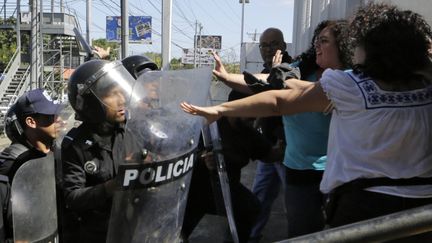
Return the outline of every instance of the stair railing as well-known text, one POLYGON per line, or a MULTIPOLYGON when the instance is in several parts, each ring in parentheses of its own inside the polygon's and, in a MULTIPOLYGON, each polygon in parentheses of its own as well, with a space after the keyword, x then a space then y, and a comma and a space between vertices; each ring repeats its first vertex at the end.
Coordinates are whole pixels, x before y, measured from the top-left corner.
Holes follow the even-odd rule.
POLYGON ((17 71, 21 63, 21 54, 19 49, 17 49, 13 55, 11 59, 5 69, 3 73, 5 76, 3 80, 0 84, 0 97, 3 97, 6 89, 9 85, 17 71))

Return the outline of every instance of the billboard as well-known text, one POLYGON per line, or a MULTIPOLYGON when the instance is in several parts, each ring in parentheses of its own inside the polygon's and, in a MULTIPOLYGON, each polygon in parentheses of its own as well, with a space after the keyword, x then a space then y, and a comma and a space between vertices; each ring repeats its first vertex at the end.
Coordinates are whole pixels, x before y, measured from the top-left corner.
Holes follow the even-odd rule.
POLYGON ((196 56, 193 48, 188 48, 190 49, 183 49, 183 53, 181 61, 182 64, 194 64, 194 60, 195 60, 196 64, 203 65, 213 65, 214 63, 214 59, 211 53, 214 49, 210 48, 202 48, 197 50, 197 52, 196 56))
MULTIPOLYGON (((149 16, 129 16, 129 42, 138 43, 151 44, 152 42, 151 38, 152 26, 151 22, 152 18, 149 16)), ((106 16, 106 37, 107 41, 111 41, 120 42, 121 40, 121 16, 106 16)))
POLYGON ((197 47, 213 49, 218 50, 220 50, 222 45, 221 46, 222 36, 210 35, 200 35, 196 37, 197 41, 197 47))

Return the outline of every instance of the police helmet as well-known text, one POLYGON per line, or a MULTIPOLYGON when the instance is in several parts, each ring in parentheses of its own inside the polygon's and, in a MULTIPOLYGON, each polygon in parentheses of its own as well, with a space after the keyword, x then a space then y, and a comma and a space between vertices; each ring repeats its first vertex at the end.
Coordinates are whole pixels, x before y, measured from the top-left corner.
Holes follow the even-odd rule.
POLYGON ((68 97, 71 105, 76 113, 76 119, 92 123, 100 123, 106 120, 106 104, 103 103, 102 98, 108 92, 109 88, 116 86, 121 87, 127 96, 130 95, 135 80, 121 62, 117 61, 110 62, 105 60, 95 59, 84 63, 75 70, 71 76, 68 85, 68 97))
POLYGON ((158 68, 156 64, 151 60, 147 57, 143 55, 133 55, 127 57, 122 60, 122 62, 125 67, 134 78, 138 78, 141 74, 146 72, 150 70, 157 70, 158 68))
POLYGON ((23 129, 20 123, 19 122, 16 112, 16 104, 15 104, 10 107, 5 116, 5 118, 4 123, 5 125, 4 129, 7 136, 11 141, 12 142, 17 142, 21 140, 23 136, 23 129))

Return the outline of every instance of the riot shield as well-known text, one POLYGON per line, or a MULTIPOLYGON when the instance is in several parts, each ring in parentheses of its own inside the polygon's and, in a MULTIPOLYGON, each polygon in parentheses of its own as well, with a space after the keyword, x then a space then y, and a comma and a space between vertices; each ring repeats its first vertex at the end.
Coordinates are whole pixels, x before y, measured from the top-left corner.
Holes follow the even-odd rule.
POLYGON ((119 167, 117 179, 121 184, 121 188, 114 194, 108 233, 107 242, 179 242, 193 165, 196 157, 194 153, 199 141, 200 131, 203 124, 202 118, 191 116, 183 112, 179 107, 180 102, 186 100, 198 104, 205 105, 211 80, 211 68, 200 69, 173 71, 158 71, 145 73, 138 78, 133 90, 132 98, 128 107, 128 118, 126 126, 132 139, 139 145, 139 151, 131 151, 131 148, 124 148, 127 155, 123 164, 119 167))
POLYGON ((222 200, 218 198, 216 199, 217 203, 221 203, 219 201, 223 201, 228 222, 232 237, 234 242, 237 243, 239 242, 238 235, 234 219, 229 182, 226 170, 226 166, 222 152, 222 147, 218 130, 217 123, 213 122, 212 124, 203 127, 202 132, 204 143, 205 148, 214 152, 217 165, 218 177, 219 177, 217 182, 212 184, 213 187, 220 187, 218 188, 214 188, 215 192, 214 193, 216 198, 220 190, 222 194, 222 200))
POLYGON ((46 157, 30 160, 24 163, 16 172, 11 188, 11 196, 14 238, 15 242, 58 242, 57 225, 56 196, 55 186, 54 163, 53 153, 49 153, 46 157))

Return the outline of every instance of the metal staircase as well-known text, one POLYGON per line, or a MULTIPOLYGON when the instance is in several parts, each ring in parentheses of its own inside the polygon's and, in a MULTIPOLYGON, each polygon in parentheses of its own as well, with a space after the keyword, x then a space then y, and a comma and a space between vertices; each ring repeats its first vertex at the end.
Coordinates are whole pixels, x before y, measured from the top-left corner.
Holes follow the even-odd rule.
MULTIPOLYGON (((34 80, 30 80, 31 62, 30 54, 26 55, 17 50, 10 60, 6 68, 3 72, 4 77, 0 84, 0 133, 3 133, 4 121, 4 117, 9 107, 15 102, 18 97, 31 88, 40 87, 45 89, 50 93, 53 98, 62 101, 65 96, 66 81, 63 74, 81 64, 84 60, 84 53, 79 51, 81 47, 75 38, 74 27, 81 29, 77 20, 76 20, 74 12, 64 13, 65 12, 57 13, 49 12, 44 10, 41 20, 44 26, 43 33, 44 37, 43 54, 37 53, 39 60, 44 60, 36 67, 39 71, 38 77, 33 77, 34 80), (41 84, 36 80, 42 80, 41 84)), ((0 19, 22 19, 17 17, 16 5, 8 3, 0 7, 0 19)), ((30 33, 31 27, 29 22, 20 22, 20 31, 30 33)), ((0 25, 0 29, 16 29, 16 24, 4 21, 0 25)), ((21 9, 28 9, 28 6, 21 6, 21 9)))

